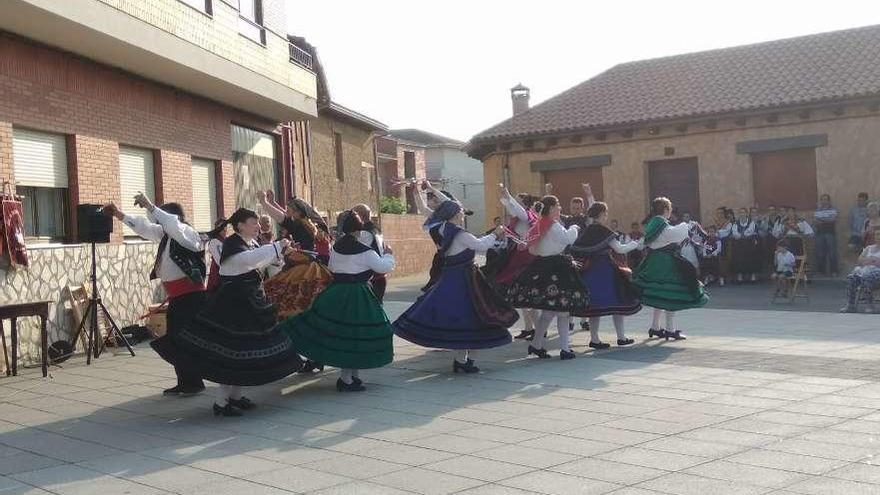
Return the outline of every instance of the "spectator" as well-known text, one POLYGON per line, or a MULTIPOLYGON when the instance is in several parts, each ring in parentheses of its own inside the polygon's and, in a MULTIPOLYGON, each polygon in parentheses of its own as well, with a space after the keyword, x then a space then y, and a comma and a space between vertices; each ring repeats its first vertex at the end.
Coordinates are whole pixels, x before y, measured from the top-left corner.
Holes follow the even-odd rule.
POLYGON ((820 273, 836 277, 838 270, 838 263, 836 233, 836 223, 838 215, 838 211, 831 203, 830 195, 826 194, 821 194, 818 205, 814 214, 816 238, 815 247, 816 265, 820 273))
POLYGON ((775 267, 774 272, 770 277, 776 280, 776 296, 788 297, 788 285, 787 281, 793 276, 796 265, 796 258, 788 248, 788 244, 784 238, 778 242, 776 246, 775 261, 775 267))
POLYGON ((706 286, 716 280, 720 280, 719 267, 720 257, 722 250, 722 241, 717 235, 717 228, 711 225, 707 230, 707 237, 701 247, 700 273, 706 286))
MULTIPOLYGON (((872 291, 880 288, 880 246, 876 242, 876 236, 875 241, 864 248, 856 263, 856 267, 847 277, 847 304, 841 310, 841 312, 855 312, 859 288, 867 289, 872 291)), ((872 303, 870 309, 873 313, 875 309, 872 303)))
POLYGON ((272 243, 274 236, 272 230, 272 222, 271 218, 268 214, 264 214, 259 216, 259 225, 260 231, 256 239, 260 246, 266 245, 272 243))
POLYGON ((873 201, 868 203, 866 208, 867 214, 867 218, 863 224, 863 242, 865 246, 867 246, 875 243, 878 239, 877 231, 880 230, 880 203, 873 201))
POLYGON ((853 251, 857 252, 862 248, 864 239, 864 233, 865 223, 868 217, 867 209, 868 199, 868 194, 865 192, 860 192, 857 197, 857 204, 850 209, 849 216, 850 233, 849 246, 853 251))

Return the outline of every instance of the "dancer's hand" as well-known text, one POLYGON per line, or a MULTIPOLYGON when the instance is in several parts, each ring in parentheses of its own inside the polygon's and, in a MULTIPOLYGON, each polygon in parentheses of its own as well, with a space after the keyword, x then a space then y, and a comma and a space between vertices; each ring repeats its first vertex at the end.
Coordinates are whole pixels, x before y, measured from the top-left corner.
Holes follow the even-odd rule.
POLYGON ((118 219, 118 220, 123 221, 124 215, 113 202, 109 202, 102 208, 102 212, 106 215, 108 215, 118 219))
POLYGON ((510 199, 510 194, 506 187, 501 183, 499 183, 498 186, 500 190, 500 194, 501 198, 505 200, 510 199))
POLYGON ((385 254, 388 254, 393 255, 393 251, 390 245, 386 244, 383 244, 383 250, 385 254))
POLYGON ((256 195, 257 199, 260 204, 265 204, 267 201, 267 196, 266 192, 261 190, 256 193, 256 195))
POLYGON ((134 204, 151 212, 155 207, 151 200, 145 195, 139 191, 137 195, 134 198, 134 204))
POLYGON ((499 226, 494 229, 493 233, 497 239, 503 239, 505 236, 505 231, 504 227, 500 226, 499 226))

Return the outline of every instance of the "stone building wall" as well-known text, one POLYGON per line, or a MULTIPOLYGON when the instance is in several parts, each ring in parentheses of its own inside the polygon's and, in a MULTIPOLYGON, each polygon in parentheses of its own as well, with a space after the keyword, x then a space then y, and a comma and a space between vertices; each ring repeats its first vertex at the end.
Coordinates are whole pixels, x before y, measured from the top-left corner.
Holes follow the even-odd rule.
POLYGON ((375 173, 374 168, 365 168, 362 163, 374 165, 373 140, 372 133, 342 122, 325 115, 310 123, 311 135, 311 156, 312 204, 319 211, 326 212, 334 221, 337 213, 359 203, 368 204, 373 211, 378 212, 375 173), (342 137, 343 173, 342 180, 338 179, 336 165, 336 153, 334 143, 334 133, 340 133, 342 137))
POLYGON ((426 273, 430 268, 436 248, 428 235, 422 228, 424 217, 417 215, 403 215, 381 214, 380 223, 385 243, 391 247, 395 256, 396 266, 390 277, 396 278, 421 273, 426 273))
MULTIPOLYGON (((70 245, 57 247, 29 248, 30 267, 26 269, 0 269, 0 304, 9 304, 38 301, 51 301, 48 328, 50 344, 58 340, 68 340, 78 322, 74 322, 69 302, 61 298, 65 287, 85 284, 90 287, 91 253, 90 245, 70 245)), ((149 281, 149 272, 153 262, 156 248, 155 243, 138 242, 134 243, 97 245, 99 291, 105 304, 120 328, 137 323, 152 302, 163 300, 157 283, 149 281)), ((18 322, 21 333, 20 357, 23 364, 38 362, 40 357, 38 320, 26 319, 18 322)), ((9 321, 3 327, 9 344, 9 321)))

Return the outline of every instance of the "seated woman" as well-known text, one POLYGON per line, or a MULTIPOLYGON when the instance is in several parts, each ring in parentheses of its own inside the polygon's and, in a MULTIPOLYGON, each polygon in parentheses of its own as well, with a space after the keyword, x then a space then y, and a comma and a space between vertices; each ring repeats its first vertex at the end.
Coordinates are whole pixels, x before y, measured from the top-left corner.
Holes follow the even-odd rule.
MULTIPOLYGON (((852 272, 847 276, 847 304, 841 310, 841 312, 848 313, 856 312, 857 295, 860 287, 872 291, 880 288, 880 244, 875 240, 873 244, 866 246, 863 250, 857 261, 856 266, 852 272)), ((871 303, 871 312, 875 309, 871 303)))

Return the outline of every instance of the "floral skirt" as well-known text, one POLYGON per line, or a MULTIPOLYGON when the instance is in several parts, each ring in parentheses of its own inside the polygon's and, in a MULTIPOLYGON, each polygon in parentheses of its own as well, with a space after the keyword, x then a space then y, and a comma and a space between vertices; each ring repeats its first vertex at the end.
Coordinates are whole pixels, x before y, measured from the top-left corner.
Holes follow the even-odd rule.
POLYGON ((572 313, 585 310, 589 303, 588 291, 581 278, 579 271, 570 257, 561 255, 556 256, 536 257, 516 279, 507 287, 506 298, 511 305, 518 308, 528 308, 572 313))
POLYGON ((275 304, 279 320, 287 318, 303 312, 310 307, 315 299, 332 281, 332 275, 324 265, 315 261, 297 263, 272 277, 263 284, 267 297, 275 304))

